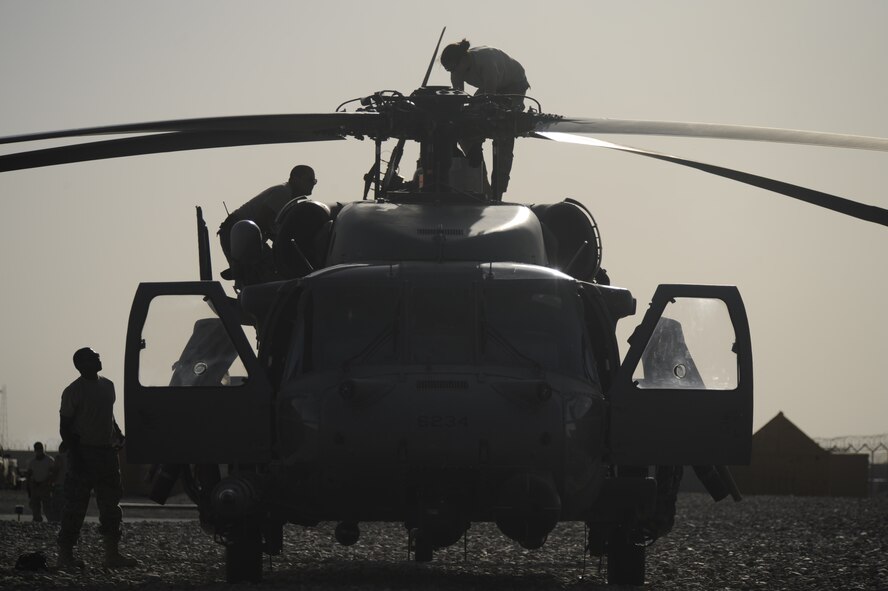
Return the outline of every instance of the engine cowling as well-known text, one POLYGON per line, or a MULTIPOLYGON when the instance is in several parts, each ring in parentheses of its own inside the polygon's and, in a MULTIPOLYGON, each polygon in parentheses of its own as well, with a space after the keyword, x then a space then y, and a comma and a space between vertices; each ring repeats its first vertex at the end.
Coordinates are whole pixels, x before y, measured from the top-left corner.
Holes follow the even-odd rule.
POLYGON ((599 273, 601 262, 601 242, 597 224, 588 209, 579 202, 571 199, 566 199, 560 203, 532 205, 531 209, 539 219, 546 233, 546 248, 550 265, 579 280, 593 281, 599 273))

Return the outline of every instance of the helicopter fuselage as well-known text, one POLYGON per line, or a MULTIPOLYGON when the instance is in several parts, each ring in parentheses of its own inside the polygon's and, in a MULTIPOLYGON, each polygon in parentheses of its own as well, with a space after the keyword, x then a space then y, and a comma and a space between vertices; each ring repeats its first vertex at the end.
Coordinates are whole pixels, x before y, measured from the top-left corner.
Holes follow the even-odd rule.
POLYGON ((130 462, 191 465, 203 522, 229 547, 228 566, 255 572, 259 552, 279 553, 283 525, 337 521, 336 538, 345 545, 357 541, 360 521, 404 522, 418 560, 431 560, 432 551, 458 542, 472 522, 495 522, 503 534, 526 548, 538 548, 559 522, 581 520, 589 526, 589 552, 627 559, 634 579, 643 563, 643 545, 671 530, 681 467, 742 463, 749 457, 752 398, 751 351, 745 313, 737 289, 729 286, 661 285, 622 364, 616 338, 616 321, 636 312, 631 292, 600 282, 600 245, 594 219, 574 201, 534 206, 474 201, 443 203, 430 195, 405 194, 403 200, 381 199, 327 207, 305 200, 293 208, 295 236, 277 236, 270 258, 298 276, 276 273, 268 280, 242 286, 235 301, 214 281, 141 284, 134 300, 127 337, 125 399, 130 462), (241 328, 255 326, 258 356, 241 328))
POLYGON ((550 269, 523 264, 450 262, 335 266, 304 279, 301 288, 278 302, 269 317, 277 319, 259 358, 275 359, 269 373, 279 377, 275 418, 279 462, 286 472, 301 475, 296 494, 287 486, 280 501, 299 523, 301 515, 352 521, 392 520, 416 523, 443 512, 462 522, 521 519, 548 524, 533 536, 540 541, 563 515, 575 520, 586 514, 601 484, 605 435, 605 400, 594 359, 577 280, 550 269))

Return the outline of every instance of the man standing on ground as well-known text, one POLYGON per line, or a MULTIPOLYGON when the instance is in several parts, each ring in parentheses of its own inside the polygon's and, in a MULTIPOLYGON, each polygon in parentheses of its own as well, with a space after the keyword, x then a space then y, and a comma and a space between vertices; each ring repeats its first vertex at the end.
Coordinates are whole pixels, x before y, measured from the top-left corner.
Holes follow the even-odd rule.
POLYGON ((62 394, 60 417, 61 450, 67 450, 68 458, 64 490, 65 500, 60 531, 58 536, 59 554, 58 564, 60 568, 83 566, 83 562, 73 557, 73 548, 77 543, 90 500, 90 494, 94 489, 99 513, 99 531, 104 539, 104 566, 111 568, 137 565, 137 561, 120 553, 118 546, 121 535, 122 512, 119 504, 122 492, 118 453, 125 440, 113 416, 113 407, 116 397, 113 382, 97 374, 102 368, 99 354, 89 348, 83 348, 74 353, 73 362, 81 376, 69 385, 62 394))
POLYGON ((42 442, 36 442, 33 447, 36 455, 29 461, 26 473, 29 503, 33 516, 33 522, 43 522, 43 512, 49 517, 51 513, 50 501, 55 475, 54 460, 45 453, 42 442))

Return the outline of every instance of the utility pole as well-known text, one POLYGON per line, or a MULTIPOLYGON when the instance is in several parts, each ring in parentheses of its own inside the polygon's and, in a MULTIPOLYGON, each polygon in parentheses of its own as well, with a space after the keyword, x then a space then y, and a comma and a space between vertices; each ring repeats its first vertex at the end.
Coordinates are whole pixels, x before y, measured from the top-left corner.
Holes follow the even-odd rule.
POLYGON ((5 384, 0 387, 0 445, 4 450, 8 448, 8 427, 7 404, 7 393, 5 384))

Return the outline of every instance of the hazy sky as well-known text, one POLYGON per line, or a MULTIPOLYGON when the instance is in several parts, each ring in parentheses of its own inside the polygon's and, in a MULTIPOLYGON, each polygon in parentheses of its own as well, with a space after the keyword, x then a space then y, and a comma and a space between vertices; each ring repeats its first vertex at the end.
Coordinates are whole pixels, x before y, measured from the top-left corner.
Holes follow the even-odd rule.
MULTIPOLYGON (((520 61, 545 112, 577 116, 737 123, 888 137, 887 3, 879 1, 611 2, 376 2, 45 2, 0 0, 0 136, 99 125, 203 116, 332 111, 340 102, 384 89, 412 90, 420 84, 442 25, 447 27, 446 42, 462 39, 499 47, 520 61)), ((522 138, 517 143, 509 200, 532 203, 577 198, 591 207, 604 240, 604 265, 615 284, 632 289, 642 313, 657 284, 678 282, 737 284, 745 300, 753 337, 756 429, 781 410, 810 436, 888 433, 886 270, 888 229, 698 172, 625 154, 522 138)), ((0 257, 3 283, 0 310, 0 383, 7 386, 10 442, 56 441, 60 391, 77 375, 69 360, 74 350, 87 344, 102 353, 106 375, 118 384, 117 418, 123 422, 122 359, 127 315, 138 282, 197 279, 194 205, 202 205, 213 233, 224 217, 223 202, 232 208, 285 177, 293 163, 310 163, 319 174, 315 197, 328 202, 360 199, 363 175, 372 163, 373 143, 350 141, 198 151, 76 164, 0 175, 0 257)), ((888 208, 888 153, 723 141, 610 137, 604 139, 742 169, 888 208)), ((447 73, 436 63, 430 84, 448 85, 447 73)), ((641 316, 622 321, 622 342, 641 316)), ((214 269, 217 274, 225 262, 214 240, 214 269)))

